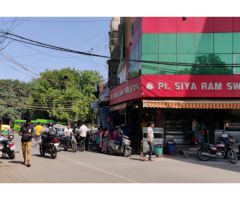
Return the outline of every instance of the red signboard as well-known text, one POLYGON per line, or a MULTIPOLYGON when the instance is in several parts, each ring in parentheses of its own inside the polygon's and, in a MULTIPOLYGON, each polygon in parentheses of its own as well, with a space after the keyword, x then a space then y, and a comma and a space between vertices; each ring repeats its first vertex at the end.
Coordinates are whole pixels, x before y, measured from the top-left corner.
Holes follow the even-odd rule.
POLYGON ((209 97, 213 98, 222 97, 240 97, 240 75, 142 75, 142 97, 209 97))
POLYGON ((110 105, 111 105, 123 102, 130 100, 136 99, 141 97, 141 77, 140 76, 133 78, 129 80, 128 80, 120 85, 116 87, 110 91, 110 105))
POLYGON ((110 105, 111 105, 139 98, 152 97, 171 98, 180 97, 198 97, 202 98, 206 97, 215 98, 224 97, 233 98, 240 97, 240 75, 144 75, 131 79, 115 88, 110 91, 110 105))

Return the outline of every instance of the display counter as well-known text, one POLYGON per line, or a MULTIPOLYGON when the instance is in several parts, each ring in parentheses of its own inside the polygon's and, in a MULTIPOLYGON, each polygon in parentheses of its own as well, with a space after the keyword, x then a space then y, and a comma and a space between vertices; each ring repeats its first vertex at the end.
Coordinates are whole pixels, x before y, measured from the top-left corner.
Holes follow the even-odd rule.
POLYGON ((166 141, 170 141, 169 140, 173 141, 177 144, 182 144, 186 145, 191 143, 192 134, 191 127, 191 121, 189 120, 167 120, 165 124, 166 134, 166 141))

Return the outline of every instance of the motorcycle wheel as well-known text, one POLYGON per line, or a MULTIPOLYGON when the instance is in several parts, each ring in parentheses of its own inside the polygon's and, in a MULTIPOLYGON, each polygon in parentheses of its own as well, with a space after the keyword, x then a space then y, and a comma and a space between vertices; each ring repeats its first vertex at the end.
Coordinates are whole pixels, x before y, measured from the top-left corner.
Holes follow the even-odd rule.
MULTIPOLYGON (((198 158, 203 161, 208 161, 211 157, 210 156, 206 156, 202 155, 202 150, 200 150, 202 149, 198 150, 198 158)), ((206 151, 204 152, 208 153, 210 152, 206 151)))
POLYGON ((40 155, 43 156, 45 155, 45 151, 42 146, 41 144, 40 147, 40 155))
POLYGON ((72 141, 72 149, 75 154, 77 150, 77 144, 75 140, 73 143, 72 141))
POLYGON ((14 159, 15 157, 15 153, 16 152, 12 151, 8 153, 8 155, 10 159, 14 159))
POLYGON ((233 164, 237 164, 238 162, 238 158, 235 153, 231 150, 228 156, 229 161, 233 164))
POLYGON ((56 159, 57 155, 57 149, 55 147, 52 153, 51 152, 51 157, 52 159, 56 159))
POLYGON ((129 157, 131 154, 131 150, 130 149, 126 149, 125 147, 124 153, 124 157, 129 157))
POLYGON ((109 148, 108 147, 107 153, 110 155, 114 154, 113 153, 111 149, 109 148))

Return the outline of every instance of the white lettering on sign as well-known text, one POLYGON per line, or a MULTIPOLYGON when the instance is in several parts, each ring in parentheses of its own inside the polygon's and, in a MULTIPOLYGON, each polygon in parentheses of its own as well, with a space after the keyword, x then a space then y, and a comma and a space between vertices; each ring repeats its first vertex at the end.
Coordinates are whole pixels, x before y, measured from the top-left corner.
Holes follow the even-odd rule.
MULTIPOLYGON (((196 90, 198 89, 196 83, 194 82, 175 82, 174 87, 175 90, 177 91, 181 90, 184 91, 192 90, 196 90)), ((223 85, 222 82, 208 82, 210 83, 205 82, 201 82, 201 90, 209 91, 214 90, 223 90, 223 85)), ((240 90, 240 83, 233 82, 235 83, 228 82, 224 87, 228 90, 240 90)), ((165 90, 171 90, 171 88, 166 86, 168 86, 167 84, 169 83, 159 82, 158 85, 158 90, 164 89, 165 90)))
POLYGON ((221 82, 219 83, 215 83, 215 90, 222 90, 222 83, 221 82))
POLYGON ((139 88, 138 84, 133 84, 135 85, 128 86, 123 89, 122 89, 117 92, 113 93, 113 95, 110 95, 110 99, 112 100, 118 97, 120 97, 124 95, 125 94, 131 93, 139 90, 139 88))
POLYGON ((227 84, 227 90, 232 90, 232 84, 233 83, 229 82, 227 84))
POLYGON ((177 92, 180 88, 180 84, 181 83, 177 82, 175 84, 175 90, 177 90, 177 92))
POLYGON ((207 83, 203 82, 201 84, 201 90, 207 90, 207 83))
POLYGON ((240 90, 240 83, 233 83, 233 86, 234 90, 240 90))

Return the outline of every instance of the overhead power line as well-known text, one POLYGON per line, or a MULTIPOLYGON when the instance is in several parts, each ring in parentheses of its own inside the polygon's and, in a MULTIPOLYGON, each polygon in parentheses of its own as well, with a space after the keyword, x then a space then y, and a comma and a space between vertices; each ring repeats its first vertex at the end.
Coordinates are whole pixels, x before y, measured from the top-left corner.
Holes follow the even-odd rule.
POLYGON ((8 39, 24 43, 32 45, 50 49, 54 49, 54 50, 67 52, 71 53, 80 54, 88 56, 100 57, 118 61, 121 60, 136 62, 146 63, 159 64, 170 65, 187 66, 202 67, 211 66, 226 67, 227 65, 231 66, 240 67, 240 64, 207 64, 209 63, 204 64, 188 63, 170 62, 153 61, 141 60, 127 59, 123 59, 107 56, 89 53, 73 50, 50 45, 36 41, 29 39, 10 33, 2 31, 1 32, 5 34, 1 36, 7 38, 9 38, 8 39), (14 38, 12 37, 17 37, 15 38, 14 38), (16 39, 16 38, 18 38, 20 39, 16 39))
POLYGON ((97 22, 110 22, 111 20, 112 19, 106 20, 60 20, 62 21, 58 20, 36 20, 32 19, 27 21, 32 22, 52 22, 56 23, 54 22, 65 23, 86 23, 90 22, 88 23, 97 22))

